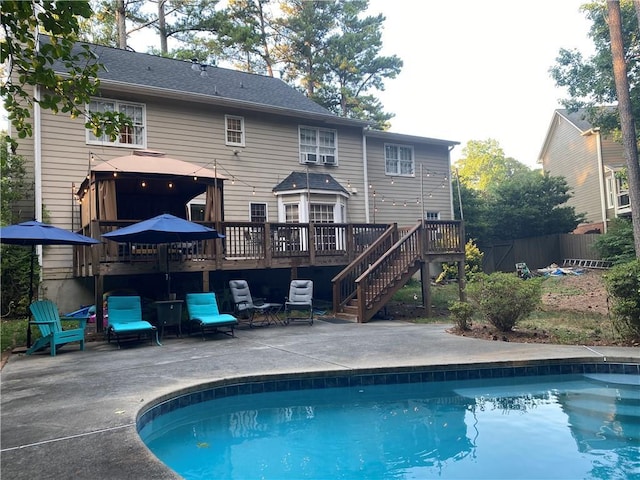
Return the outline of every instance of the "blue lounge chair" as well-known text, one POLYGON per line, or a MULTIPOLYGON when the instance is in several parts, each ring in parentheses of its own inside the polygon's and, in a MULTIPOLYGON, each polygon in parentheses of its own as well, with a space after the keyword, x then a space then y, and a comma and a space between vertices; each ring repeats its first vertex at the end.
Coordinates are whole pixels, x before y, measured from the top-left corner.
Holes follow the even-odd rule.
POLYGON ((66 330, 63 330, 60 317, 56 306, 51 300, 42 300, 31 303, 30 307, 34 320, 30 321, 30 325, 37 325, 41 333, 41 337, 27 350, 27 356, 49 345, 50 349, 50 355, 55 357, 57 347, 72 342, 80 342, 80 350, 84 350, 85 344, 85 329, 88 317, 62 317, 62 320, 72 320, 80 322, 78 328, 66 330))
POLYGON ((141 300, 139 296, 108 296, 107 303, 108 317, 107 338, 109 343, 111 340, 111 334, 115 335, 119 349, 121 337, 136 335, 140 338, 140 334, 149 333, 152 343, 154 337, 157 344, 161 345, 158 338, 157 328, 148 322, 142 319, 141 300))
POLYGON ((186 295, 186 302, 189 321, 189 325, 196 323, 200 328, 204 340, 205 337, 205 329, 210 329, 234 336, 234 329, 238 322, 237 318, 229 314, 221 314, 219 311, 216 298, 214 292, 206 292, 204 293, 190 293, 186 295))

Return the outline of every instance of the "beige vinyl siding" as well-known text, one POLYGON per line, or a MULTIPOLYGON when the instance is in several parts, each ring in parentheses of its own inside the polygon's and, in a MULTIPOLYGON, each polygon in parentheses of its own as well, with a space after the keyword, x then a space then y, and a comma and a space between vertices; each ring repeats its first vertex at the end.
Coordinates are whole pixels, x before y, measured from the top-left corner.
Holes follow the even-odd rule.
MULTIPOLYGON (((217 172, 228 178, 224 183, 225 220, 249 221, 249 204, 253 202, 267 203, 269 220, 278 221, 277 202, 271 190, 293 171, 304 171, 306 166, 299 164, 298 124, 314 125, 307 121, 301 122, 293 119, 177 102, 158 101, 144 97, 126 98, 105 92, 103 98, 144 103, 146 111, 146 149, 164 152, 168 156, 212 169, 217 165, 217 172), (236 147, 240 152, 234 156, 234 147, 226 146, 224 140, 224 114, 244 116, 246 147, 236 147)), ((45 111, 42 116, 42 197, 51 223, 62 228, 70 229, 79 225, 79 206, 73 204, 72 184, 79 186, 86 176, 91 152, 98 163, 130 153, 133 149, 106 145, 88 145, 82 119, 71 120, 67 115, 54 115, 45 111)), ((363 185, 361 129, 330 126, 338 131, 339 166, 314 165, 309 167, 312 172, 329 173, 346 188, 348 180, 354 185, 363 185)), ((71 274, 72 249, 68 247, 46 249, 43 268, 45 278, 66 278, 71 274)), ((352 196, 347 205, 348 222, 364 222, 364 197, 352 196)), ((33 166, 33 154, 26 143, 20 148, 31 156, 27 162, 33 166)))
POLYGON ((413 144, 394 141, 385 142, 381 139, 368 137, 367 142, 367 159, 369 182, 371 186, 364 194, 369 196, 371 214, 369 219, 373 222, 374 207, 373 190, 375 190, 375 223, 396 223, 400 226, 413 226, 420 220, 423 212, 439 212, 442 220, 452 220, 450 169, 449 162, 449 153, 447 147, 421 144, 413 144), (414 177, 385 175, 385 143, 412 145, 414 150, 415 173, 414 177), (422 165, 424 189, 422 188, 420 175, 422 165), (422 203, 422 191, 424 191, 424 207, 422 203))
POLYGON ((576 213, 587 213, 586 223, 594 223, 602 221, 601 204, 601 195, 599 179, 598 157, 596 135, 582 135, 578 129, 563 118, 558 116, 556 119, 552 134, 543 162, 544 169, 554 176, 563 176, 572 190, 572 198, 566 203, 575 208, 576 213))

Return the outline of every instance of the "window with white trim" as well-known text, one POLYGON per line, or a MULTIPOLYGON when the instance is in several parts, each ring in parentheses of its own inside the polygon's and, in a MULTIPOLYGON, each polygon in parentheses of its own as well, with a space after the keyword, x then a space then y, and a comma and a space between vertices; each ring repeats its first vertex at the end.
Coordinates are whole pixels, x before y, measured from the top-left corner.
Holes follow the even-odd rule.
POLYGON ((299 206, 296 202, 295 204, 285 204, 285 223, 299 223, 299 206))
POLYGON ((94 99, 87 104, 87 111, 99 113, 108 112, 119 112, 128 116, 132 122, 132 126, 123 126, 118 137, 115 141, 111 141, 107 135, 96 137, 91 130, 87 129, 86 138, 87 144, 99 144, 103 145, 108 144, 115 146, 124 146, 145 148, 146 144, 146 112, 145 105, 126 102, 122 102, 114 100, 94 99))
POLYGON ((245 146, 244 122, 244 118, 237 116, 225 115, 225 135, 226 145, 237 146, 245 146))
POLYGON ((267 203, 250 203, 250 222, 265 223, 267 222, 267 203))
POLYGON ((436 211, 429 211, 425 212, 425 220, 430 220, 435 221, 440 220, 440 212, 436 211))
POLYGON ((614 178, 612 173, 606 177, 607 208, 614 208, 615 204, 615 195, 616 197, 614 178))
POLYGON ((414 154, 412 146, 399 145, 393 144, 385 144, 385 173, 389 175, 414 176, 414 154))
POLYGON ((337 131, 333 130, 311 127, 301 127, 299 129, 299 139, 300 163, 304 164, 311 163, 330 165, 337 165, 337 131))
POLYGON ((310 223, 334 223, 334 204, 316 204, 312 203, 310 206, 310 223))

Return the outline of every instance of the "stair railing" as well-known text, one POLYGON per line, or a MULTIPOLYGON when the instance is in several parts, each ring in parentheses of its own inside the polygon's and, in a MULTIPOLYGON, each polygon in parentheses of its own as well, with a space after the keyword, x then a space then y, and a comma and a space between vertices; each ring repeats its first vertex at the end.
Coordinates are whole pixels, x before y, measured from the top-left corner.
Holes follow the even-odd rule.
POLYGON ((414 266, 416 261, 422 258, 423 245, 422 224, 418 223, 393 245, 375 262, 368 267, 355 281, 358 306, 358 318, 360 322, 366 322, 379 310, 375 307, 382 300, 386 291, 401 279, 414 266))

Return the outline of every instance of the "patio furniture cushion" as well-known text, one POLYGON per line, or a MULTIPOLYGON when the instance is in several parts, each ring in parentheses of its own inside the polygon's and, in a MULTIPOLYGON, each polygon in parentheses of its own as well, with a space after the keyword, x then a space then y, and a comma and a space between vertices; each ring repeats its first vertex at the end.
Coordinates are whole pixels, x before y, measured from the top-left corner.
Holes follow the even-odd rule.
POLYGON ((157 329, 150 323, 142 319, 141 300, 139 296, 118 296, 110 295, 107 300, 107 307, 109 318, 109 322, 107 332, 109 343, 111 334, 115 335, 119 348, 121 337, 126 335, 148 333, 152 341, 155 333, 156 344, 160 345, 157 329))
POLYGON ((211 292, 205 292, 201 293, 188 293, 186 296, 187 311, 190 322, 197 323, 200 328, 204 339, 204 331, 207 327, 216 330, 225 326, 228 330, 224 333, 230 333, 234 337, 234 329, 238 322, 237 318, 230 314, 221 314, 219 311, 216 298, 215 293, 211 292))

